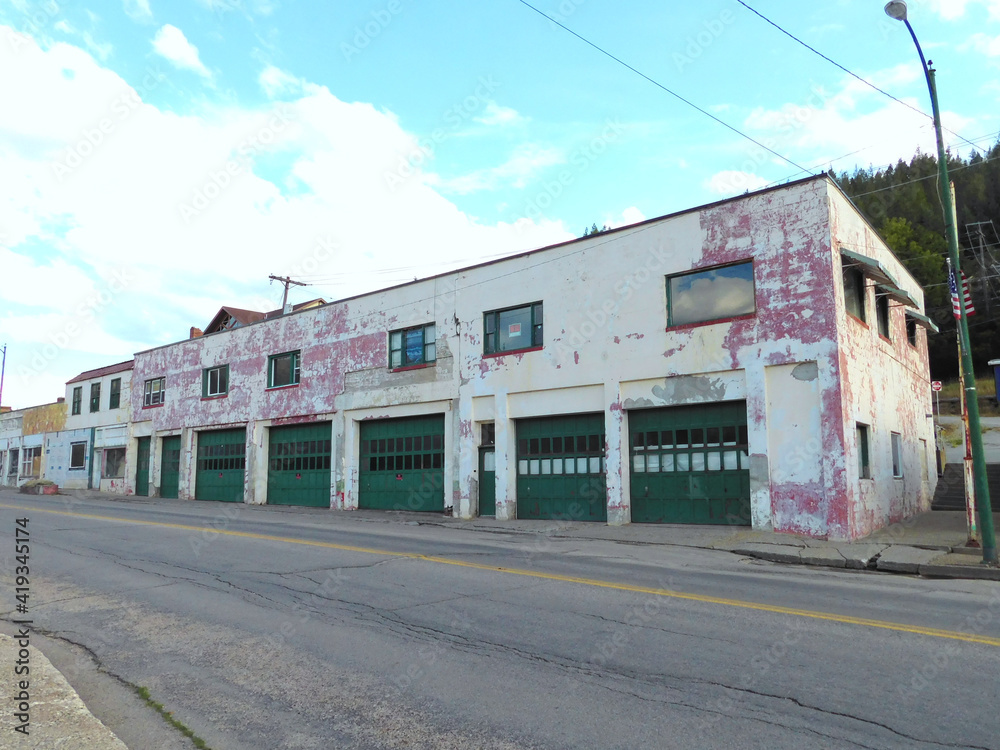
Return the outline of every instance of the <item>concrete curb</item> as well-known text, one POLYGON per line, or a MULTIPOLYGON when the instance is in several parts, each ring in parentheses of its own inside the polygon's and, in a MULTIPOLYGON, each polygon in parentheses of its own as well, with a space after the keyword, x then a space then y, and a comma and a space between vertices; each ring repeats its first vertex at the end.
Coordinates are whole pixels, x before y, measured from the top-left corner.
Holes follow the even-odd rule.
MULTIPOLYGON (((99 720, 89 710, 63 676, 39 650, 28 645, 30 673, 26 677, 28 685, 30 725, 23 745, 11 745, 15 747, 29 747, 35 750, 128 750, 127 746, 99 720)), ((11 665, 18 659, 20 648, 16 639, 0 633, 0 664, 11 665)), ((12 670, 6 679, 0 680, 0 703, 6 707, 14 705, 19 688, 12 670)), ((12 711, 6 712, 4 725, 13 720, 12 711)), ((14 733, 14 725, 2 727, 5 734, 14 733)))

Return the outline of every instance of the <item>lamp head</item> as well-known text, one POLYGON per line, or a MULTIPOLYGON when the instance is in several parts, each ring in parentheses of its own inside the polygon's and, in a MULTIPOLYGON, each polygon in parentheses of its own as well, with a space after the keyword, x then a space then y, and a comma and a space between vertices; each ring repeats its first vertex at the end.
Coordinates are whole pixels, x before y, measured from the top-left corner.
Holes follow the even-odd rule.
POLYGON ((906 22, 907 18, 907 6, 905 0, 893 0, 886 4, 884 9, 886 14, 893 19, 906 22))

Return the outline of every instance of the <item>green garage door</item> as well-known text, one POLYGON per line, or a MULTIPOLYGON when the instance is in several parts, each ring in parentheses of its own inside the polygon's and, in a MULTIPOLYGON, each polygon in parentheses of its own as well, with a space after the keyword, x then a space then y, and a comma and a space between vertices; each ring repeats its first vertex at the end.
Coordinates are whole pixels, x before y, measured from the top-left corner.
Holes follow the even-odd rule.
POLYGON ((269 428, 269 462, 267 504, 330 507, 331 491, 331 422, 269 428))
POLYGON ((631 518, 633 522, 750 525, 749 470, 746 401, 629 411, 631 475, 631 518))
POLYGON ((232 502, 244 502, 245 457, 246 439, 245 429, 227 430, 204 431, 198 433, 197 464, 195 495, 197 500, 208 500, 232 502))
POLYGON ((604 455, 605 434, 603 413, 517 420, 517 519, 558 519, 580 521, 607 521, 606 479, 604 455))
POLYGON ((160 496, 164 498, 178 498, 179 487, 181 436, 169 436, 162 439, 161 450, 161 479, 160 496))
POLYGON ((444 415, 436 415, 401 419, 383 419, 361 422, 360 477, 359 508, 442 512, 444 508, 444 415))

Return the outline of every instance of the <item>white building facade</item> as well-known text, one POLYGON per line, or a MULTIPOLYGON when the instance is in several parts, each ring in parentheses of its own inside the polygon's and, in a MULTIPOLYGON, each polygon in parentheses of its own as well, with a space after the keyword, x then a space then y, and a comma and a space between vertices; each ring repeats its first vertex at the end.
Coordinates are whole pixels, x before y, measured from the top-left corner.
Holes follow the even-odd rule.
POLYGON ((120 494, 126 494, 126 460, 131 412, 131 381, 133 360, 83 372, 67 382, 65 401, 67 406, 66 435, 60 436, 58 447, 60 460, 58 473, 53 467, 47 477, 68 489, 91 489, 120 494))
POLYGON ((139 353, 134 363, 128 464, 127 491, 190 499, 449 512, 461 517, 552 518, 613 523, 722 523, 850 540, 928 508, 935 483, 926 329, 934 326, 922 313, 922 293, 916 282, 834 183, 824 175, 489 263, 139 353))

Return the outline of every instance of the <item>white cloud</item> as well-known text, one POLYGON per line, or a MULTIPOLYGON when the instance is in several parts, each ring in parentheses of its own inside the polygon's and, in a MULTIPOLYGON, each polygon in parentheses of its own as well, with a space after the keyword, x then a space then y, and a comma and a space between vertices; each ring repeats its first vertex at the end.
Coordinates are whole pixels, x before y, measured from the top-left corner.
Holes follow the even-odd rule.
POLYGON ((731 196, 761 188, 768 184, 766 180, 758 175, 748 172, 736 170, 726 170, 717 173, 704 182, 704 186, 713 193, 725 196, 731 196))
MULTIPOLYGON (((900 97, 908 106, 889 100, 854 78, 845 78, 838 91, 816 90, 805 102, 785 104, 775 109, 756 108, 745 120, 744 126, 751 136, 767 140, 774 150, 816 170, 832 166, 839 170, 846 164, 890 164, 901 158, 909 160, 918 148, 926 151, 935 149, 932 122, 922 111, 930 111, 925 99, 900 97)), ((885 91, 899 91, 909 85, 921 86, 923 78, 918 65, 899 65, 870 75, 868 79, 885 91)), ((973 121, 946 110, 941 115, 945 128, 956 133, 968 131, 973 121)), ((760 155, 740 165, 742 171, 749 172, 772 157, 760 155)), ((961 147, 962 142, 946 131, 945 138, 949 145, 961 147)))
POLYGON ((498 105, 495 101, 489 101, 485 108, 484 114, 474 118, 475 121, 486 125, 507 125, 525 122, 527 118, 525 118, 512 108, 498 105))
POLYGON ((990 18, 996 20, 1000 19, 1000 0, 922 0, 919 5, 927 8, 946 20, 956 20, 963 17, 969 8, 981 6, 987 10, 990 18))
POLYGON ((291 74, 272 65, 267 65, 258 76, 258 82, 265 94, 272 99, 285 94, 298 94, 302 89, 302 81, 291 74))
POLYGON ((147 21, 152 19, 152 12, 148 0, 124 0, 124 10, 127 15, 134 20, 139 21, 147 21))
POLYGON ((961 50, 972 49, 982 54, 992 57, 996 57, 1000 56, 1000 36, 990 36, 983 33, 979 32, 972 35, 967 42, 959 47, 961 50))
POLYGON ((495 167, 478 170, 469 174, 447 179, 441 179, 438 183, 444 191, 459 194, 467 194, 479 191, 496 189, 500 185, 523 188, 544 169, 566 162, 562 150, 542 146, 528 142, 517 147, 506 162, 495 167))
MULTIPOLYGON (((17 278, 45 280, 46 295, 26 294, 27 284, 0 285, 0 319, 5 329, 18 331, 16 363, 9 359, 4 401, 19 405, 52 400, 63 391, 50 389, 83 370, 128 358, 135 351, 187 337, 188 326, 204 326, 221 304, 278 306, 266 277, 271 273, 310 276, 320 285, 294 291, 296 302, 316 295, 332 299, 384 286, 392 281, 378 271, 401 267, 408 278, 506 253, 548 245, 573 237, 561 223, 524 220, 486 225, 465 214, 433 188, 433 178, 414 166, 413 175, 393 183, 400 153, 410 153, 416 138, 402 129, 396 117, 369 104, 341 102, 324 87, 308 83, 291 99, 258 110, 234 106, 181 114, 161 110, 145 101, 144 93, 160 85, 155 76, 133 88, 80 48, 61 42, 42 49, 29 39, 17 50, 0 44, 0 66, 24 72, 0 78, 0 131, 5 133, 0 149, 0 266, 17 278), (48 346, 58 353, 30 374, 23 371, 48 346), (86 322, 65 342, 69 325, 86 322)), ((519 151, 502 172, 508 182, 560 157, 544 149, 533 147, 519 151)))
POLYGON ((208 79, 211 75, 200 59, 197 48, 189 42, 182 31, 173 25, 167 24, 159 29, 154 37, 153 44, 155 52, 166 59, 178 68, 190 70, 208 79))

